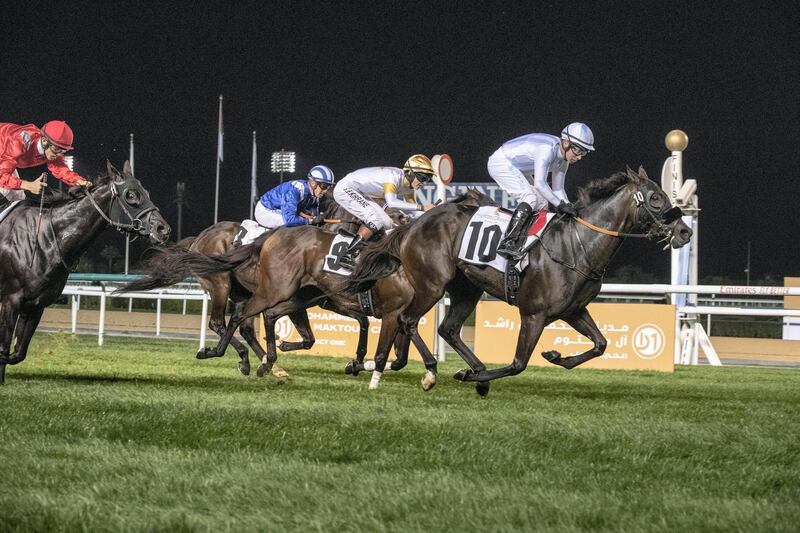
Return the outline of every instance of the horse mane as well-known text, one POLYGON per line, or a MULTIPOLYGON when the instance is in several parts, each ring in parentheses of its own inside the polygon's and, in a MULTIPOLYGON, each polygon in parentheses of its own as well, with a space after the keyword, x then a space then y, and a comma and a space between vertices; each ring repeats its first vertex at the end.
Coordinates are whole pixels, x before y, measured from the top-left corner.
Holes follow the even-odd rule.
MULTIPOLYGON (((71 188, 66 191, 59 190, 51 187, 44 188, 43 198, 35 196, 28 197, 26 192, 25 205, 38 207, 41 201, 42 207, 53 208, 58 207, 82 198, 86 195, 85 189, 81 188, 71 188)), ((111 175, 105 174, 94 179, 90 188, 105 185, 111 181, 111 175)))
POLYGON ((578 192, 578 203, 584 207, 598 200, 607 198, 614 194, 618 189, 631 181, 631 177, 626 172, 617 172, 606 178, 602 178, 593 180, 586 185, 580 188, 578 192))
POLYGON ((446 202, 447 203, 455 204, 474 205, 479 207, 488 206, 497 206, 497 203, 490 197, 476 188, 468 188, 467 191, 446 202))

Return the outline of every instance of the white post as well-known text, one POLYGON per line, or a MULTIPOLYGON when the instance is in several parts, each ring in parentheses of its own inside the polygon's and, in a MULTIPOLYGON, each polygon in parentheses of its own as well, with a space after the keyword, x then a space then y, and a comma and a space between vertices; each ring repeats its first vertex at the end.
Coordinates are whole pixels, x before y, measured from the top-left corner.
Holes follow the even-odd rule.
POLYGON ((186 315, 187 309, 187 299, 185 299, 183 300, 182 313, 184 315, 186 315))
POLYGON ((157 302, 156 317, 156 336, 160 336, 161 322, 161 313, 162 305, 161 294, 163 294, 163 291, 159 291, 159 296, 156 301, 157 302))
POLYGON ((202 300, 201 322, 200 331, 200 349, 203 349, 205 347, 206 333, 207 324, 208 302, 208 297, 206 294, 202 300))
POLYGON ((105 286, 103 286, 102 291, 103 291, 100 296, 100 303, 98 337, 98 345, 103 347, 104 337, 105 318, 106 304, 106 297, 105 286))
POLYGON ((76 294, 72 296, 71 317, 71 332, 75 335, 77 328, 77 318, 78 312, 80 305, 80 296, 76 294))

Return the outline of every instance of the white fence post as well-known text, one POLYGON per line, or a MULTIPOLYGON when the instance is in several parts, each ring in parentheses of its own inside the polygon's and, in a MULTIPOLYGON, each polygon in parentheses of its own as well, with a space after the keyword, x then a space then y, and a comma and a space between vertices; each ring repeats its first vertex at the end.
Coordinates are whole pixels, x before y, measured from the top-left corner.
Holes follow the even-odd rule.
POLYGON ((106 297, 105 286, 103 286, 102 291, 100 295, 99 327, 98 334, 98 345, 103 347, 104 337, 105 318, 106 304, 106 297))
POLYGON ((77 318, 78 312, 80 305, 80 295, 74 294, 72 295, 71 318, 71 331, 74 335, 77 330, 77 318))
POLYGON ((159 291, 159 296, 156 301, 157 302, 156 315, 156 336, 160 336, 161 324, 161 317, 162 303, 161 296, 163 293, 163 291, 159 291))

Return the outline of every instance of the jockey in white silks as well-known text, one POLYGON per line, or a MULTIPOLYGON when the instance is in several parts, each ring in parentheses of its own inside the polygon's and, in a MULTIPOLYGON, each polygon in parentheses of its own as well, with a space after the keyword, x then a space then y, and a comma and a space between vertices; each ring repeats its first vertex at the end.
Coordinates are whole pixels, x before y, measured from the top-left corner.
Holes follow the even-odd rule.
POLYGON ((527 231, 536 212, 547 209, 549 203, 557 212, 575 217, 579 215, 576 208, 569 200, 564 190, 565 178, 569 165, 579 161, 595 148, 593 132, 583 123, 575 122, 562 129, 560 140, 557 136, 541 133, 533 133, 507 141, 489 158, 487 165, 489 174, 518 204, 506 231, 505 237, 498 246, 497 253, 508 259, 517 260, 521 259, 527 231), (547 182, 547 174, 551 175, 552 187, 547 182))
POLYGON ((392 219, 385 213, 384 208, 395 208, 403 211, 414 217, 432 208, 433 204, 421 204, 416 202, 415 191, 433 178, 435 172, 429 158, 419 153, 410 157, 405 163, 402 169, 393 167, 373 167, 361 169, 350 173, 341 179, 334 190, 334 198, 343 208, 363 222, 345 254, 340 259, 340 264, 350 268, 354 267, 354 261, 361 244, 378 232, 392 227, 392 219))

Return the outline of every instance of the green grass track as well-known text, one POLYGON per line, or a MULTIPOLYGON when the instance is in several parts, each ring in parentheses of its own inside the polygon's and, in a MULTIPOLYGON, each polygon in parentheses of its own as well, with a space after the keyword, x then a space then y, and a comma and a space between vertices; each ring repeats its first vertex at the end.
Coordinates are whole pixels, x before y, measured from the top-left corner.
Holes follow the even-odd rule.
POLYGON ((674 374, 530 368, 520 376, 495 381, 487 399, 478 398, 473 386, 455 382, 451 375, 464 364, 454 358, 440 366, 439 384, 427 394, 418 387, 424 368, 415 362, 400 372, 386 372, 379 391, 367 391, 369 375, 344 376, 344 359, 280 355, 280 364, 293 376, 286 380, 239 376, 232 350, 224 359, 196 361, 194 342, 109 337, 101 349, 94 338, 38 333, 25 363, 7 369, 6 385, 0 388, 0 531, 426 531, 670 531, 727 532, 798 531, 800 527, 800 371, 796 369, 679 367, 674 374))

